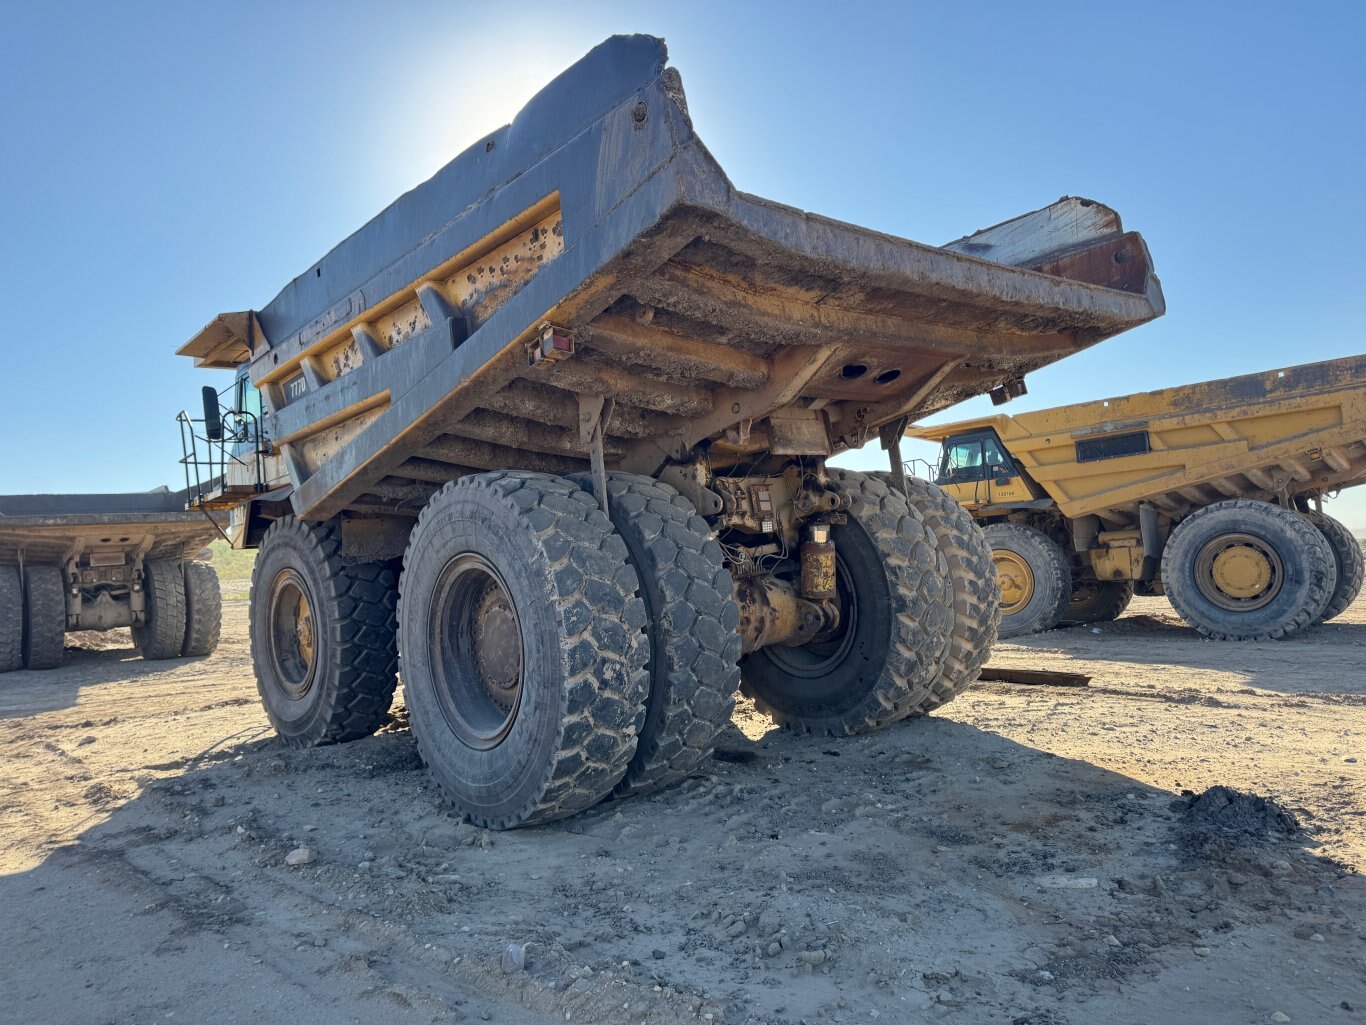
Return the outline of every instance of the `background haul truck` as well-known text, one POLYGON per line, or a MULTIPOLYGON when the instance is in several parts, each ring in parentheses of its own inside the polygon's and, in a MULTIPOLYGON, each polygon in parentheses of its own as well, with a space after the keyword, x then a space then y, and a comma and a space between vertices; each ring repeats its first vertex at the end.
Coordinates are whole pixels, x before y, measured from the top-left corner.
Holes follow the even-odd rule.
POLYGON ((0 671, 56 668, 63 659, 65 633, 130 627, 134 642, 145 659, 208 655, 215 649, 220 635, 221 597, 216 573, 208 563, 197 560, 220 530, 200 511, 186 511, 188 493, 161 488, 150 492, 118 494, 0 496, 0 671))
POLYGON ((1200 633, 1219 639, 1274 639, 1339 614, 1357 597, 1363 582, 1363 553, 1348 528, 1321 511, 1321 496, 1366 481, 1366 355, 1015 415, 1000 415, 907 431, 909 436, 943 442, 936 482, 984 523, 1002 588, 1002 636, 1116 618, 1136 591, 1166 594, 1177 612, 1200 633))
POLYGON ((609 796, 664 786, 692 772, 730 716, 738 685, 780 724, 825 735, 864 732, 940 705, 974 680, 995 638, 999 598, 983 537, 964 510, 932 487, 901 486, 900 438, 909 420, 983 392, 1015 393, 1023 374, 1162 314, 1163 300, 1144 242, 1103 205, 1073 198, 938 249, 818 217, 737 192, 694 133, 680 79, 657 38, 611 38, 544 88, 509 125, 482 140, 357 231, 259 310, 220 315, 179 351, 206 367, 237 369, 240 423, 228 430, 211 392, 194 443, 226 446, 229 468, 220 485, 195 488, 195 505, 228 510, 236 544, 259 547, 249 608, 254 662, 265 710, 285 742, 299 746, 354 739, 376 730, 388 712, 400 659, 413 732, 430 771, 453 806, 478 824, 504 828, 564 816, 609 796), (878 437, 891 452, 893 479, 826 468, 826 457, 878 437))

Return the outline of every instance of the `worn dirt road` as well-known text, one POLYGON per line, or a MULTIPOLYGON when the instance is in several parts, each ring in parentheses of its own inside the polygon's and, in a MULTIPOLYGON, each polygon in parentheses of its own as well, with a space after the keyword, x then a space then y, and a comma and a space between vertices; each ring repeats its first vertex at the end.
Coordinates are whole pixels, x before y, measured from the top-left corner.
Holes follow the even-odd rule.
POLYGON ((227 605, 224 644, 212 659, 143 664, 117 634, 104 650, 69 651, 65 669, 0 678, 0 1020, 31 1023, 446 1022, 988 1022, 1046 1025, 1366 1022, 1366 748, 1366 601, 1339 621, 1278 644, 1212 644, 1180 625, 1162 599, 1143 599, 1117 624, 1055 632, 999 647, 996 665, 1083 670, 1096 678, 1087 690, 983 684, 935 716, 852 741, 797 738, 774 731, 743 702, 718 758, 703 773, 661 796, 613 803, 552 827, 490 835, 442 814, 398 708, 382 734, 352 745, 292 753, 274 742, 256 700, 245 638, 245 602, 227 605), (1217 784, 1273 797, 1309 828, 1295 836, 1266 804, 1178 801, 1217 784), (507 944, 525 944, 526 968, 506 973, 499 963, 507 944), (302 846, 317 860, 289 868, 285 856, 302 846))

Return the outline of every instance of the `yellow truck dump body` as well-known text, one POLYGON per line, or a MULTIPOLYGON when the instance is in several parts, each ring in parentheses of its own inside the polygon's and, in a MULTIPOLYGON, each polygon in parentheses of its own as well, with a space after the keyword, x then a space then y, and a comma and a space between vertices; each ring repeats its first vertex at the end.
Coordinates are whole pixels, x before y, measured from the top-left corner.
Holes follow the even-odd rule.
MULTIPOLYGON (((907 436, 936 441, 978 430, 993 429, 1012 456, 1067 518, 1096 514, 1113 523, 1136 523, 1139 502, 1149 502, 1174 517, 1222 498, 1244 497, 1268 500, 1282 494, 1321 494, 1366 481, 1366 355, 1012 415, 1005 414, 908 429, 907 436)), ((962 498, 966 504, 992 505, 990 485, 962 498)))
POLYGON ((1137 588, 1166 594, 1187 621, 1210 637, 1269 640, 1338 615, 1353 601, 1363 585, 1363 558, 1350 530, 1310 504, 1335 491, 1366 481, 1366 355, 1014 415, 1000 415, 909 429, 908 436, 943 442, 935 481, 985 524, 1002 592, 1002 636, 1115 618, 1137 588))

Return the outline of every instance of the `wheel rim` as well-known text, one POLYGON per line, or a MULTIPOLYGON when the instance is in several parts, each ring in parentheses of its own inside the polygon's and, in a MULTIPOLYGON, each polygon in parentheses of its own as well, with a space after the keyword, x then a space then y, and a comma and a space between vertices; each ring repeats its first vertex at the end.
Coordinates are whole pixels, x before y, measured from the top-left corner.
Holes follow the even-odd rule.
POLYGON ((1003 549, 994 549, 992 555, 1001 589, 1001 610, 1003 615, 1013 615, 1026 606, 1033 597, 1035 586, 1034 575, 1026 560, 1015 552, 1003 549))
POLYGON ((501 575, 487 560, 470 552, 454 558, 438 578, 428 633, 434 688, 444 718, 461 742, 474 749, 487 750, 498 746, 509 734, 521 709, 523 676, 523 646, 520 621, 501 575))
POLYGON ((316 627, 306 582, 295 570, 285 569, 272 582, 268 605, 269 634, 274 675, 282 690, 292 699, 299 700, 306 696, 312 688, 315 679, 316 627))
POLYGON ((1264 540, 1251 534, 1232 533, 1219 536, 1206 543, 1197 554, 1195 565, 1195 581, 1202 595, 1215 605, 1226 610, 1244 612, 1264 607, 1278 596, 1284 581, 1284 571, 1281 559, 1275 549, 1264 540))
POLYGON ((859 606, 856 589, 852 585, 847 568, 837 552, 836 557, 836 585, 841 619, 833 632, 802 646, 772 645, 763 649, 774 664, 792 676, 813 679, 826 676, 847 657, 856 637, 859 619, 859 606))

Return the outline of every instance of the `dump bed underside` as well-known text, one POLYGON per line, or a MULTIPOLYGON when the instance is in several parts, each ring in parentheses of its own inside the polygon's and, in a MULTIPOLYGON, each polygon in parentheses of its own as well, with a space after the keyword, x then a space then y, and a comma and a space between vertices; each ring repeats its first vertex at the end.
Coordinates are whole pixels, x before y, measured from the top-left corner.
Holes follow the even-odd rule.
POLYGON ((663 70, 664 54, 634 39, 609 41, 538 96, 521 116, 344 242, 258 314, 226 315, 182 350, 213 366, 247 358, 273 412, 272 431, 295 483, 295 511, 319 519, 343 511, 415 514, 439 485, 469 471, 507 467, 566 474, 587 467, 593 416, 604 399, 613 400, 602 437, 607 465, 648 473, 703 450, 714 468, 756 465, 771 457, 822 456, 865 443, 884 425, 946 407, 1160 315, 1163 301, 1143 242, 1100 205, 1073 199, 942 248, 923 245, 812 215, 736 192, 692 131, 676 72, 663 70), (529 146, 527 128, 560 121, 561 143, 540 146, 526 168, 490 167, 494 153, 529 146), (579 96, 594 66, 637 66, 635 83, 579 96), (507 176, 462 210, 443 208, 461 177, 507 176), (416 246, 400 246, 425 204, 431 228, 416 246), (561 339, 548 360, 535 358, 546 325, 561 339))
POLYGON ((141 550, 145 558, 181 560, 194 557, 219 534, 217 527, 202 513, 185 511, 186 492, 160 491, 122 494, 0 496, 0 564, 59 563, 82 553, 132 553, 141 550))

